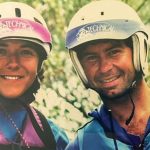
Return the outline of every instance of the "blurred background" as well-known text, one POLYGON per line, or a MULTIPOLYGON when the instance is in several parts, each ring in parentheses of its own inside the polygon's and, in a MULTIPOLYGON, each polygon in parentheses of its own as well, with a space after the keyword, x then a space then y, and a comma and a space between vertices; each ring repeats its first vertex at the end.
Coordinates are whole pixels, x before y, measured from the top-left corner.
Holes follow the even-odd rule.
MULTIPOLYGON (((44 74, 45 77, 42 83, 41 89, 39 91, 36 96, 36 101, 32 105, 39 109, 43 114, 49 118, 59 126, 65 130, 67 134, 70 139, 74 138, 76 132, 78 128, 82 126, 86 122, 90 120, 87 114, 92 110, 96 108, 96 107, 102 103, 99 97, 94 91, 85 89, 77 75, 72 65, 68 52, 65 47, 65 39, 67 27, 69 22, 72 17, 79 9, 81 7, 86 4, 93 0, 15 0, 17 1, 26 3, 35 8, 43 17, 47 23, 49 29, 52 34, 53 42, 53 47, 50 55, 48 60, 44 64, 45 73, 44 74)), ((143 21, 145 23, 150 35, 150 0, 121 0, 133 7, 137 12, 143 21)), ((147 82, 150 86, 150 76, 147 76, 146 79, 147 82)), ((0 2, 5 2, 9 0, 0 0, 0 2)), ((150 56, 149 61, 150 63, 150 56)))

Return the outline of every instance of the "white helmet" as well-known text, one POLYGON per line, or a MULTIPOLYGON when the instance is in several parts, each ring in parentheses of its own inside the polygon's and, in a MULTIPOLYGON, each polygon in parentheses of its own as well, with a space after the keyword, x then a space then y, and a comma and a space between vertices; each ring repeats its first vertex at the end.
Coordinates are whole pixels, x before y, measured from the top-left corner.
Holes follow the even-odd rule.
POLYGON ((51 46, 52 41, 51 34, 48 30, 47 26, 42 16, 34 9, 28 5, 24 3, 16 2, 5 2, 0 4, 0 39, 17 39, 28 40, 36 43, 41 45, 44 49, 47 55, 49 54, 51 46))
POLYGON ((112 0, 101 0, 99 1, 93 1, 83 7, 75 14, 70 22, 67 33, 66 40, 66 46, 68 50, 69 48, 70 55, 76 70, 84 84, 88 87, 88 81, 85 75, 82 67, 78 59, 75 49, 75 47, 85 43, 93 40, 104 39, 126 39, 130 37, 132 37, 133 45, 133 60, 136 71, 146 75, 148 68, 147 58, 148 54, 147 40, 148 36, 144 25, 141 20, 137 14, 131 7, 120 1, 112 0))

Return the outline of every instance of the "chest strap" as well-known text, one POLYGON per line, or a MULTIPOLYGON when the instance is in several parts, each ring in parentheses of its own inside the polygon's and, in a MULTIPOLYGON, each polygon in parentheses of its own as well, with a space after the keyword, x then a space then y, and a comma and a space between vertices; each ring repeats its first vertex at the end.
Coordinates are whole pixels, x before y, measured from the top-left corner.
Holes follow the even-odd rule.
POLYGON ((49 124, 48 123, 47 119, 45 117, 41 112, 34 108, 36 112, 39 117, 42 124, 43 129, 42 130, 38 123, 30 107, 31 106, 25 105, 24 105, 31 119, 32 124, 35 130, 42 141, 46 147, 47 150, 56 150, 56 142, 51 128, 49 124))

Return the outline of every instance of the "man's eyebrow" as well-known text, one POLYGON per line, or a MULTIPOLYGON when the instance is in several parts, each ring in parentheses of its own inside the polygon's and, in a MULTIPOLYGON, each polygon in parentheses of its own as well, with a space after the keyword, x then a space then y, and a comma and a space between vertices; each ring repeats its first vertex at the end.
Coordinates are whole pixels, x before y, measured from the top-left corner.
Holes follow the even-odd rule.
POLYGON ((104 49, 107 51, 117 48, 121 47, 121 45, 117 44, 118 45, 112 45, 111 47, 104 49))
POLYGON ((88 52, 90 51, 84 51, 81 53, 77 53, 77 56, 81 59, 85 57, 86 56, 90 55, 94 55, 96 53, 92 51, 88 52))

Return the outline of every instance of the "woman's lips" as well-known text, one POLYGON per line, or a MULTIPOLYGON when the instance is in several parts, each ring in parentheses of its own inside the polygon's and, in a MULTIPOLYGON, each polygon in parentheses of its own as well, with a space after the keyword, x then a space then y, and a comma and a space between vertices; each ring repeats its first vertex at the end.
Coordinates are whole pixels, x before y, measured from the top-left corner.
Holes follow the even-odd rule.
POLYGON ((17 80, 23 78, 23 76, 15 75, 0 75, 1 78, 9 80, 17 80))

